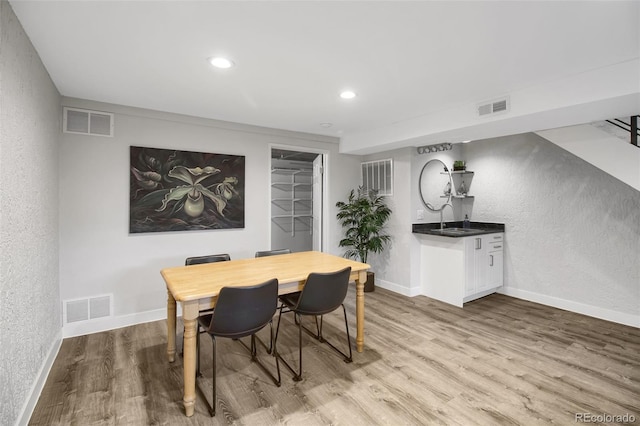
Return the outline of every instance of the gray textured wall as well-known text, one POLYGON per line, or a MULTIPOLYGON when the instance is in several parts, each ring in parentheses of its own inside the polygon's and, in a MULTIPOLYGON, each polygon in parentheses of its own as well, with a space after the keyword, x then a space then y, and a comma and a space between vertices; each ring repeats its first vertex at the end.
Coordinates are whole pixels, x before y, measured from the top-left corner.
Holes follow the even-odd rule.
POLYGON ((471 189, 474 196, 472 219, 478 221, 494 221, 506 223, 505 284, 507 290, 531 293, 553 299, 636 316, 640 315, 640 201, 640 192, 565 150, 534 134, 526 134, 471 142, 464 146, 464 157, 475 174, 471 189))
POLYGON ((60 113, 60 96, 8 3, 3 0, 0 4, 0 112, 0 219, 0 377, 0 425, 11 425, 16 422, 51 348, 61 336, 61 321, 58 276, 58 148, 60 113))

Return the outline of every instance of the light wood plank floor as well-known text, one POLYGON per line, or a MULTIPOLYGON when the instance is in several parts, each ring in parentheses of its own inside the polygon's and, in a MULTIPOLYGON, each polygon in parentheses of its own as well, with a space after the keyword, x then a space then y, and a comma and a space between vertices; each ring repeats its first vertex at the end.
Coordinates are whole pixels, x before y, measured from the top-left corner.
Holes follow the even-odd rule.
MULTIPOLYGON (((217 417, 211 419, 199 394, 193 418, 183 416, 182 397, 182 360, 169 364, 166 358, 166 323, 160 321, 64 340, 30 423, 34 425, 204 425, 233 423, 247 425, 413 425, 434 424, 485 425, 508 424, 575 424, 576 413, 634 416, 636 425, 640 420, 640 330, 496 294, 470 303, 463 310, 421 296, 410 299, 379 288, 366 295, 365 352, 354 354, 354 363, 346 364, 326 347, 305 336, 304 359, 304 381, 296 383, 283 367, 283 387, 277 388, 250 359, 238 342, 220 338, 219 348, 217 417)), ((288 314, 279 345, 279 351, 289 358, 295 354, 296 330, 288 314)), ((203 386, 209 389, 211 381, 211 340, 203 334, 203 386)), ((325 333, 330 339, 342 336, 340 310, 325 319, 325 333)), ((351 332, 355 334, 355 294, 352 288, 346 300, 351 332)), ((271 364, 273 358, 265 356, 264 361, 271 364)))

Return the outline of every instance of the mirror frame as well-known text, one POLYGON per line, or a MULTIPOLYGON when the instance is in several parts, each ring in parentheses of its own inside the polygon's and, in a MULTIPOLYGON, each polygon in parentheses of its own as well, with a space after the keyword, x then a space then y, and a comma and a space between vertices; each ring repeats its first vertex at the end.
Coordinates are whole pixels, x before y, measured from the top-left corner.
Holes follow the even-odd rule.
POLYGON ((420 198, 424 206, 428 209, 433 212, 441 212, 447 205, 451 205, 451 200, 453 192, 453 181, 451 171, 443 161, 439 159, 431 159, 424 165, 420 173, 418 185, 419 189, 420 198), (442 204, 439 208, 435 208, 432 204, 428 203, 425 201, 422 189, 422 178, 425 170, 428 165, 433 162, 438 162, 442 164, 447 173, 449 178, 449 182, 451 186, 451 190, 445 203, 442 204))

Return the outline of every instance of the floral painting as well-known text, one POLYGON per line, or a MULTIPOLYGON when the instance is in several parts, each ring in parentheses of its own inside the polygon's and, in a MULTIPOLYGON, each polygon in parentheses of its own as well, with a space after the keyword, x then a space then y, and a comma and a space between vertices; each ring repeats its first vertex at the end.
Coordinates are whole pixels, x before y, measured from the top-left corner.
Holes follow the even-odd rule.
POLYGON ((241 156, 130 146, 130 233, 240 228, 244 228, 244 191, 245 157, 241 156))

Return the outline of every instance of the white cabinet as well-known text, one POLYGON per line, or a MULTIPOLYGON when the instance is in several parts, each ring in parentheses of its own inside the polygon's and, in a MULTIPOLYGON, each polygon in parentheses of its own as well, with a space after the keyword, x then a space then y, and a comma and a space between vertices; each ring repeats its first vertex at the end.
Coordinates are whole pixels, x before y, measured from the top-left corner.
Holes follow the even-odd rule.
POLYGON ((494 236, 494 241, 489 241, 488 250, 488 261, 487 288, 494 288, 501 287, 503 284, 504 265, 503 260, 503 248, 504 244, 503 239, 503 235, 501 234, 498 241, 498 236, 494 236))
POLYGON ((415 234, 420 241, 421 246, 420 277, 422 294, 435 299, 461 307, 467 302, 493 293, 503 285, 503 258, 504 232, 456 238, 423 234, 415 234))
POLYGON ((503 282, 503 233, 496 233, 464 238, 465 262, 465 282, 464 303, 494 292, 496 288, 502 286, 503 282))

